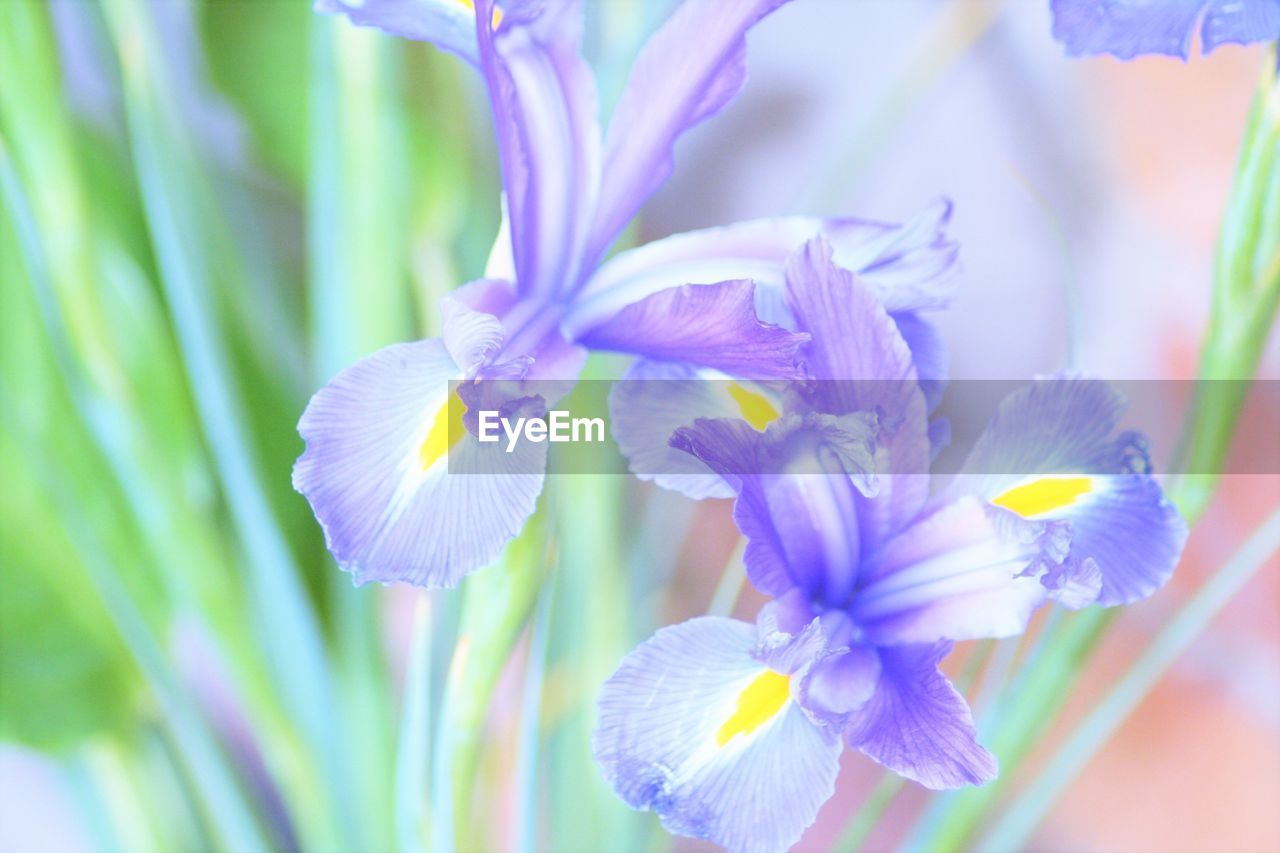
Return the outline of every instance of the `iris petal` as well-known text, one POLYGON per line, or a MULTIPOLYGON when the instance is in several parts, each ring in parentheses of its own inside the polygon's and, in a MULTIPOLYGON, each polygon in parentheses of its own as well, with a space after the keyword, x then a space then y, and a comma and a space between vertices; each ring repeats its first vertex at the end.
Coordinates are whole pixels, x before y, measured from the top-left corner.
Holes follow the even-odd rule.
POLYGON ((814 725, 790 697, 790 679, 765 667, 752 654, 758 638, 755 626, 727 619, 704 617, 663 629, 627 656, 602 689, 592 751, 606 779, 623 799, 635 808, 655 810, 669 832, 710 840, 736 851, 779 851, 795 843, 833 791, 841 745, 839 737, 814 725))

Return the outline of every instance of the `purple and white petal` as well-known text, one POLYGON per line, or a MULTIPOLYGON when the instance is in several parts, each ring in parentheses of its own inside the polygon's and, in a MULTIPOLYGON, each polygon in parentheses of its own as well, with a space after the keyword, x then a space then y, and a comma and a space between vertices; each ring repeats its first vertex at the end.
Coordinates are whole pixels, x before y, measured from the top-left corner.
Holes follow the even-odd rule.
POLYGON ((951 648, 950 642, 879 649, 880 675, 872 698, 851 716, 845 732, 849 744, 893 771, 935 791, 982 784, 997 776, 997 759, 977 742, 973 717, 964 699, 936 667, 951 648))
POLYGON ((753 656, 758 631, 750 624, 722 618, 704 617, 663 629, 628 655, 603 687, 598 703, 599 717, 592 744, 594 757, 606 780, 631 807, 655 811, 669 832, 713 841, 734 851, 781 851, 795 843, 833 792, 841 745, 839 736, 816 727, 791 697, 791 678, 771 670, 753 656))
POLYGON ((325 533, 326 543, 341 567, 352 573, 356 583, 402 581, 430 588, 454 586, 465 574, 491 563, 532 513, 542 486, 546 444, 524 443, 511 455, 478 443, 462 424, 462 403, 452 399, 448 382, 462 374, 439 339, 389 346, 345 369, 313 396, 297 427, 308 445, 294 466, 293 486, 308 499, 325 533))
POLYGON ((496 31, 483 23, 494 15, 492 0, 477 0, 475 25, 481 65, 487 82, 501 163, 513 263, 521 296, 555 297, 572 291, 582 273, 581 263, 599 187, 600 145, 594 76, 580 53, 582 23, 579 3, 568 0, 528 5, 523 19, 514 14, 502 19, 496 31))
POLYGON ((447 297, 441 300, 441 334, 443 343, 451 358, 466 377, 473 377, 498 354, 502 347, 505 335, 501 321, 495 315, 474 310, 458 300, 447 297))
POLYGON ((1104 381, 1081 379, 1038 380, 1004 400, 972 450, 947 494, 975 494, 1012 514, 1031 520, 1061 520, 1070 522, 1071 544, 1066 563, 1077 583, 1095 570, 1084 562, 1093 561, 1102 581, 1097 601, 1105 606, 1130 603, 1154 592, 1170 578, 1186 541, 1187 525, 1150 473, 1144 438, 1132 432, 1114 435, 1125 403, 1104 381))
POLYGON ((798 349, 809 337, 761 322, 754 311, 754 283, 744 280, 705 285, 685 285, 661 291, 629 306, 604 323, 578 332, 575 341, 592 349, 631 353, 658 360, 687 362, 745 379, 798 378, 804 375, 796 357, 798 349))
POLYGON ((609 124, 605 145, 604 165, 597 217, 589 242, 588 261, 595 265, 621 230, 674 168, 674 142, 684 131, 718 112, 738 91, 745 81, 746 31, 787 0, 739 0, 730 4, 717 0, 686 0, 648 41, 637 58, 609 124))
POLYGON ((1015 636, 1024 632, 1034 610, 1048 598, 1050 592, 1041 581, 1042 567, 1061 559, 1064 549, 1060 529, 1044 530, 1044 525, 1005 518, 977 498, 966 498, 942 507, 905 529, 865 561, 858 591, 849 606, 849 614, 863 630, 866 640, 881 646, 1015 636))
POLYGON ((1276 0, 1211 0, 1201 28, 1203 50, 1207 54, 1220 45, 1230 43, 1245 45, 1259 42, 1280 40, 1280 2, 1276 0))
POLYGON ((843 730, 851 715, 863 708, 874 694, 879 680, 881 665, 878 650, 869 644, 855 643, 847 648, 821 658, 808 669, 801 680, 797 701, 818 721, 837 730, 843 730))
MULTIPOLYGON (((806 241, 821 235, 832 245, 834 263, 853 271, 870 286, 886 309, 892 313, 946 308, 951 302, 955 290, 957 244, 945 235, 952 207, 942 200, 902 225, 850 218, 783 217, 747 221, 726 226, 681 233, 618 253, 598 269, 577 297, 569 318, 570 328, 585 327, 605 319, 630 304, 660 290, 688 283, 702 284, 747 277, 758 284, 757 302, 775 298, 783 289, 785 264, 792 253, 806 241)), ((780 317, 768 316, 769 321, 785 325, 780 317)))

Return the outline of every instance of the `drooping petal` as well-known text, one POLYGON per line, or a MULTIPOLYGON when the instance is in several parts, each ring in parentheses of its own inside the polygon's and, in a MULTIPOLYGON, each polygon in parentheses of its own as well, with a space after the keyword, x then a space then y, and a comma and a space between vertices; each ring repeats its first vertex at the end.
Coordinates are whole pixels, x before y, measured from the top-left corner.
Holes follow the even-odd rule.
POLYGON ((681 233, 621 252, 600 267, 579 293, 567 321, 570 328, 585 328, 658 291, 688 283, 703 284, 745 277, 757 282, 757 301, 783 289, 785 264, 790 255, 806 241, 821 235, 832 245, 835 263, 858 274, 890 313, 942 309, 951 303, 955 287, 957 244, 945 235, 951 212, 951 203, 942 200, 902 225, 850 218, 787 217, 753 220, 727 226, 681 233))
POLYGON ((1219 45, 1228 43, 1243 44, 1280 40, 1280 3, 1275 0, 1211 0, 1202 25, 1201 34, 1204 52, 1209 53, 1219 45))
POLYGON ((766 667, 752 655, 757 639, 756 627, 729 619, 704 617, 663 629, 625 658, 600 692, 598 724, 593 737, 593 754, 607 781, 628 804, 639 809, 653 809, 670 832, 710 840, 736 851, 782 851, 795 842, 833 792, 841 745, 839 737, 814 726, 791 697, 791 679, 766 667))
POLYGON ((443 49, 454 53, 473 64, 478 64, 479 58, 476 40, 473 3, 463 0, 316 0, 314 7, 317 12, 344 15, 356 25, 376 28, 390 34, 416 40, 428 41, 443 49))
POLYGON ((746 31, 787 0, 741 0, 729 4, 713 0, 686 0, 648 41, 639 54, 611 119, 605 144, 604 166, 598 215, 591 236, 588 255, 592 263, 599 260, 620 231, 674 168, 673 147, 678 135, 719 111, 740 89, 745 79, 746 31))
POLYGON ((926 400, 920 387, 910 350, 893 320, 859 277, 833 263, 830 245, 822 237, 808 242, 794 253, 787 266, 787 298, 799 326, 813 337, 801 350, 808 370, 815 378, 809 404, 821 411, 839 413, 860 411, 880 413, 881 434, 876 469, 881 491, 875 500, 860 501, 858 517, 863 547, 874 548, 915 518, 927 498, 931 447, 928 429, 926 400))
POLYGON ((581 274, 583 253, 599 188, 600 145, 594 76, 580 53, 582 23, 579 3, 571 0, 531 4, 519 21, 503 18, 496 31, 483 23, 494 16, 492 0, 478 0, 475 26, 481 64, 489 91, 500 155, 512 253, 519 293, 523 296, 551 297, 573 291, 581 274))
POLYGON ((1113 436, 1125 404, 1105 382, 1084 379, 1048 379, 1035 382, 1005 399, 970 453, 949 494, 975 494, 1013 514, 1033 520, 1066 520, 1072 525, 1068 568, 1077 579, 1093 572, 1083 561, 1093 561, 1102 580, 1097 601, 1105 606, 1129 603, 1151 594, 1168 580, 1178 561, 1187 535, 1187 525, 1151 475, 1144 439, 1132 432, 1113 436))
MULTIPOLYGON (((609 399, 611 432, 632 473, 642 480, 651 480, 661 487, 677 491, 693 499, 734 497, 735 490, 727 481, 695 456, 671 447, 669 441, 678 428, 692 424, 699 418, 741 418, 743 405, 732 393, 733 382, 700 379, 699 371, 688 364, 640 360, 632 365, 622 380, 613 384, 609 399)), ((747 399, 742 395, 758 393, 744 389, 738 398, 747 399)))
POLYGON ((1036 569, 1062 559, 1065 553, 1064 532, 1031 523, 1004 519, 977 498, 965 498, 941 508, 902 531, 864 562, 862 580, 848 610, 870 643, 898 645, 1012 636, 1023 633, 1035 608, 1049 597, 1036 569))
POLYGON ((996 758, 977 743, 973 717, 964 699, 937 668, 938 663, 951 650, 951 643, 879 649, 880 675, 873 697, 851 716, 845 734, 850 745, 897 773, 934 790, 982 784, 997 776, 996 758))
POLYGON ((542 486, 546 445, 525 442, 509 455, 497 445, 481 444, 462 424, 463 405, 451 395, 447 382, 462 375, 439 339, 389 346, 347 368, 313 396, 298 425, 308 447, 294 465, 293 486, 306 496, 323 528, 330 552, 358 583, 403 581, 430 588, 454 586, 464 575, 491 562, 532 513, 542 486))
POLYGON ((1054 38, 1063 43, 1069 56, 1082 56, 1108 53, 1121 59, 1131 59, 1139 55, 1155 53, 1188 58, 1192 32, 1209 0, 1052 0, 1054 38))
POLYGON ((658 360, 686 362, 746 379, 797 378, 803 375, 796 353, 808 336, 760 322, 755 313, 753 282, 740 280, 707 285, 686 285, 661 291, 625 308, 607 322, 577 333, 577 342, 590 348, 631 353, 658 360))

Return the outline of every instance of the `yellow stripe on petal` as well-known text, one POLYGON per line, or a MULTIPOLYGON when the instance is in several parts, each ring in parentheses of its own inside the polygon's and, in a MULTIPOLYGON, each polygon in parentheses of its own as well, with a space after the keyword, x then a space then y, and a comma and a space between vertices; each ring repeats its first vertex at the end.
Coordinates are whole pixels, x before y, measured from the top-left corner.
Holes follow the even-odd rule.
POLYGON ((754 679, 740 694, 735 712, 719 729, 716 736, 717 745, 722 747, 738 734, 747 735, 774 717, 784 706, 790 698, 790 677, 769 670, 754 679))
POLYGON ((780 413, 767 397, 762 394, 750 390, 735 382, 731 382, 728 387, 728 393, 738 406, 743 418, 757 431, 764 431, 768 425, 780 417, 780 413))
POLYGON ((455 391, 451 391, 436 413, 431 427, 419 448, 419 458, 422 472, 427 471, 443 456, 462 439, 467 429, 462 421, 467 408, 455 391))
MULTIPOLYGON (((495 5, 492 12, 491 19, 491 27, 496 28, 501 20, 503 14, 501 9, 495 5)), ((470 13, 474 14, 475 10, 474 0, 454 0, 460 5, 467 9, 470 13)))
POLYGON ((1094 479, 1086 476, 1055 476, 1041 478, 1012 487, 992 500, 993 504, 1010 510, 1024 517, 1035 516, 1066 508, 1094 490, 1094 479))

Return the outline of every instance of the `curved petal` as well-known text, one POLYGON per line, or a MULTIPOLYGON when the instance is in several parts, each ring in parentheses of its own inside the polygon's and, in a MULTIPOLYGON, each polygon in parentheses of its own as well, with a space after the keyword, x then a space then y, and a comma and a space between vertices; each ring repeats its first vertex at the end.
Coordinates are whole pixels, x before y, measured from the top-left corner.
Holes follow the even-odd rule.
POLYGON ((802 377, 796 351, 809 337, 761 322, 755 314, 754 283, 744 280, 704 285, 685 285, 661 291, 623 309, 608 321, 575 334, 576 342, 593 349, 632 353, 659 360, 681 361, 718 370, 735 377, 754 379, 802 377))
POLYGON ((732 383, 700 379, 696 369, 686 364, 640 360, 632 365, 623 379, 612 386, 609 398, 611 434, 628 463, 630 471, 642 480, 651 480, 661 487, 677 491, 693 499, 734 497, 735 488, 694 455, 672 448, 668 442, 676 430, 701 418, 736 418, 742 416, 742 407, 728 391, 732 383))
POLYGON ((580 54, 582 22, 579 3, 569 0, 529 5, 524 16, 503 18, 497 29, 479 24, 495 15, 492 0, 477 0, 476 30, 481 66, 487 82, 500 155, 512 253, 520 295, 550 297, 570 292, 577 284, 599 183, 600 144, 594 76, 580 54))
POLYGON ((592 740, 593 754, 607 781, 631 807, 654 810, 670 832, 710 840, 736 851, 780 851, 795 843, 833 791, 841 745, 839 737, 814 726, 790 696, 789 677, 771 671, 752 656, 758 635, 754 626, 728 619, 704 617, 663 629, 628 655, 603 687, 598 703, 599 721, 592 740))
MULTIPOLYGON (((780 294, 784 283, 784 267, 790 255, 806 241, 821 235, 832 245, 835 263, 858 274, 889 312, 941 309, 949 305, 953 297, 958 246, 945 235, 952 207, 945 199, 929 207, 913 219, 902 225, 850 218, 785 217, 751 220, 727 226, 681 233, 621 252, 601 266, 578 294, 568 320, 571 328, 584 328, 607 318, 627 305, 667 288, 690 283, 702 284, 747 277, 758 284, 757 302, 780 294)), ((766 319, 777 323, 781 318, 770 315, 766 319)))
POLYGON ((739 91, 745 79, 746 31, 787 0, 739 0, 730 4, 714 0, 686 0, 641 49, 610 122, 605 145, 604 170, 597 216, 590 239, 588 256, 593 262, 602 257, 610 244, 654 190, 666 180, 674 168, 673 143, 684 131, 718 112, 739 91))
POLYGON ((447 382, 460 374, 440 339, 390 346, 347 368, 313 396, 297 427, 308 445, 294 466, 293 486, 307 498, 325 532, 327 546, 341 566, 352 573, 357 583, 403 581, 430 588, 454 586, 464 575, 491 562, 532 513, 542 486, 546 444, 523 443, 516 453, 504 454, 498 446, 482 444, 461 425, 462 403, 453 400, 447 382))
POLYGON ((1037 571, 1027 571, 1054 556, 1062 559, 1061 531, 1054 530, 1046 540, 1043 525, 1015 522, 1003 525, 1001 517, 977 498, 965 498, 942 508, 898 534, 866 562, 858 591, 848 609, 870 643, 898 645, 1021 635, 1035 610, 1049 594, 1037 571))
POLYGON ((1095 569, 1101 577, 1098 602, 1106 606, 1129 603, 1151 594, 1170 578, 1188 536, 1186 524, 1151 475, 1144 439, 1132 432, 1113 436, 1125 403, 1104 381, 1080 379, 1042 379, 1004 399, 985 431, 978 439, 948 494, 975 494, 1024 519, 1070 521, 1071 543, 1067 561, 1072 572, 1086 576, 1095 569))
POLYGON ((873 696, 850 720, 845 732, 849 744, 888 768, 931 789, 948 789, 991 781, 997 774, 996 758, 977 743, 973 717, 965 701, 936 666, 952 647, 948 642, 939 644, 880 649, 881 672, 873 696))
POLYGON ((1188 58, 1192 32, 1208 0, 1074 0, 1052 0, 1054 38, 1063 43, 1069 56, 1081 56, 1107 53, 1122 59, 1131 59, 1142 54, 1156 53, 1188 58))
POLYGON ((475 14, 471 4, 460 0, 316 0, 314 7, 316 12, 345 15, 353 24, 379 29, 390 34, 412 39, 431 42, 442 49, 454 53, 473 64, 479 63, 474 20, 475 14))
POLYGON ((505 337, 501 321, 494 315, 470 309, 458 300, 446 297, 441 302, 442 341, 452 360, 466 377, 473 376, 500 351, 505 337))

